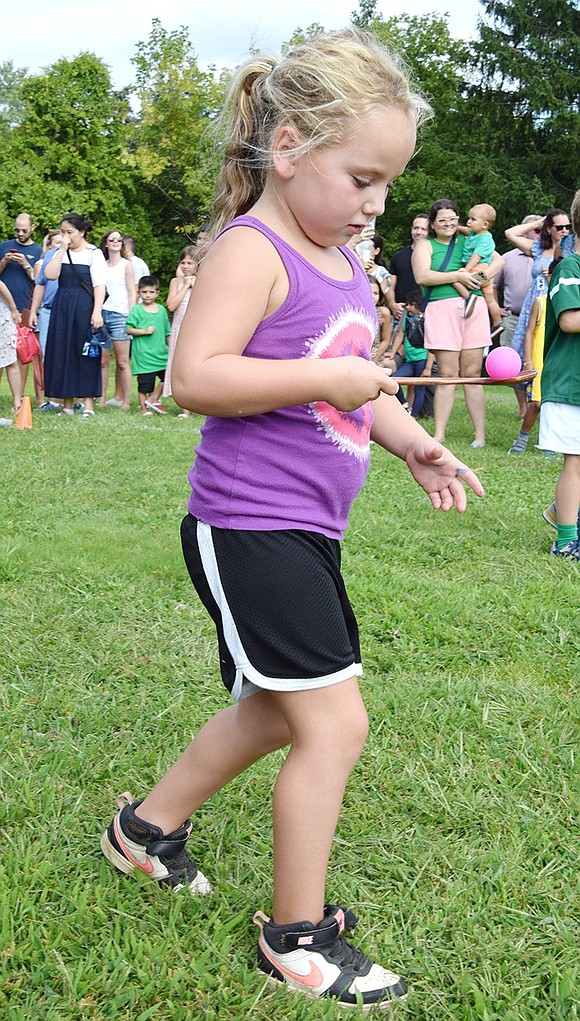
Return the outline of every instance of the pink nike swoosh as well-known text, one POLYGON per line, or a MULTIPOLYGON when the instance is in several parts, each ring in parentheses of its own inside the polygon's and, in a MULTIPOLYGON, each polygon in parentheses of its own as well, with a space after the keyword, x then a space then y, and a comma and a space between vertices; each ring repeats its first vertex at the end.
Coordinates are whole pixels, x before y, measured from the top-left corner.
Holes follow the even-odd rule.
POLYGON ((123 836, 118 823, 119 815, 115 817, 114 826, 115 835, 124 855, 129 861, 146 874, 152 874, 154 870, 154 864, 148 856, 146 857, 145 862, 141 862, 136 859, 125 845, 123 841, 123 836))
POLYGON ((274 966, 288 978, 309 988, 316 988, 322 985, 324 980, 323 974, 317 965, 312 961, 309 962, 309 971, 306 975, 293 971, 288 967, 284 966, 278 958, 270 954, 268 946, 262 941, 262 949, 267 957, 274 966))

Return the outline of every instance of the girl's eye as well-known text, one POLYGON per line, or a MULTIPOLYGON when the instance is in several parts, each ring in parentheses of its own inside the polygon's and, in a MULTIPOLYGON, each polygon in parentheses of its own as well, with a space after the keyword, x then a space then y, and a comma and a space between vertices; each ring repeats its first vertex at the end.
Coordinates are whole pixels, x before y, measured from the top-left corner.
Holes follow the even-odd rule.
POLYGON ((352 177, 357 188, 363 189, 364 188, 369 187, 371 182, 368 180, 364 180, 356 177, 352 177))

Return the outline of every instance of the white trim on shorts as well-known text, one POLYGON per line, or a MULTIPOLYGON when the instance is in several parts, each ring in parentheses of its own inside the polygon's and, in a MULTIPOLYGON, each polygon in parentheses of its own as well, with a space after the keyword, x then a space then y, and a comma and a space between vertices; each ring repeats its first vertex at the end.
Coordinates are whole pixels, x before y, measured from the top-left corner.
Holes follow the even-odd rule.
POLYGON ((363 672, 362 663, 353 663, 331 674, 319 676, 315 678, 285 678, 271 677, 263 674, 253 666, 243 645, 233 616, 221 583, 213 542, 211 525, 197 520, 197 540, 204 572, 212 594, 220 610, 222 618, 223 635, 235 665, 236 674, 230 697, 235 701, 240 701, 262 689, 278 691, 295 691, 322 688, 346 681, 354 676, 361 676, 363 672))
POLYGON ((574 455, 580 455, 580 406, 547 401, 541 404, 538 448, 544 450, 549 450, 559 453, 574 455))

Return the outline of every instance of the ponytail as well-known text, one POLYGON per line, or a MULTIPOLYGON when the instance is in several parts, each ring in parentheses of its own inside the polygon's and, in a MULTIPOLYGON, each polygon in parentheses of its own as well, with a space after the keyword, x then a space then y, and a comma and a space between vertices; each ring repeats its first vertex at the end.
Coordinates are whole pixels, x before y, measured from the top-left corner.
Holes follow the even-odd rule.
POLYGON ((264 55, 260 59, 249 61, 240 68, 232 83, 221 120, 227 123, 228 137, 224 153, 224 162, 217 180, 211 233, 213 237, 238 215, 242 215, 252 207, 263 192, 269 163, 269 143, 272 131, 276 125, 272 116, 273 108, 266 95, 265 83, 277 62, 277 58, 264 55))

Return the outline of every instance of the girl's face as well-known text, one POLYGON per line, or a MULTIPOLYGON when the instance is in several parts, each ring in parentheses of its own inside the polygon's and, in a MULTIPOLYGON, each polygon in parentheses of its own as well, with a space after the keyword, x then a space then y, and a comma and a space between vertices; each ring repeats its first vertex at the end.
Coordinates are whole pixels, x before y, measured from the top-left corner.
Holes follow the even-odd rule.
POLYGON ((183 273, 185 276, 195 275, 196 271, 196 265, 194 260, 189 256, 185 256, 180 262, 180 266, 183 273))
POLYGON ((380 298, 380 290, 379 286, 377 282, 373 280, 374 281, 370 281, 372 295, 375 306, 377 306, 379 302, 380 298))
POLYGON ((377 107, 359 119, 347 119, 344 126, 344 141, 297 157, 286 155, 296 143, 296 137, 284 128, 277 136, 278 145, 273 157, 274 187, 290 215, 290 226, 320 247, 344 245, 374 218, 383 212, 389 186, 404 170, 414 151, 416 136, 415 120, 409 112, 383 107, 377 107))
POLYGON ((62 236, 61 232, 57 232, 59 233, 54 234, 51 239, 48 247, 51 249, 57 248, 61 245, 62 236))
POLYGON ((64 238, 68 238, 69 242, 69 247, 73 250, 82 247, 86 244, 85 233, 79 230, 68 221, 64 220, 61 224, 61 233, 64 238))

